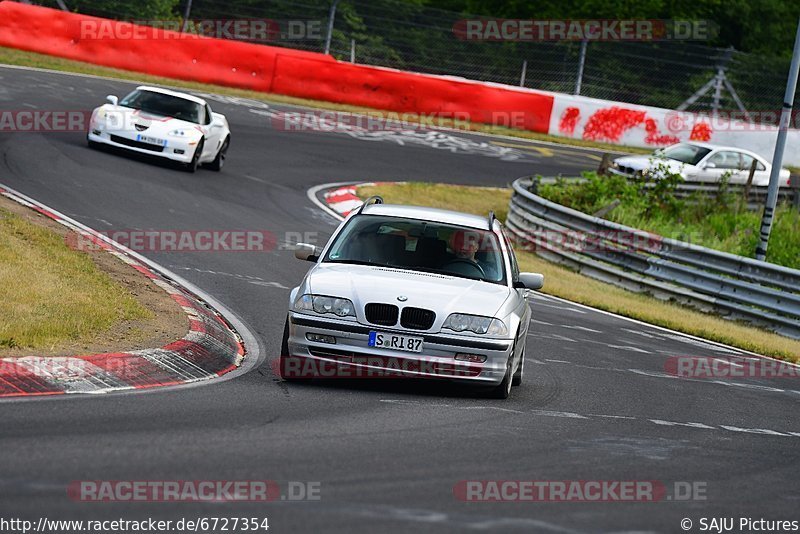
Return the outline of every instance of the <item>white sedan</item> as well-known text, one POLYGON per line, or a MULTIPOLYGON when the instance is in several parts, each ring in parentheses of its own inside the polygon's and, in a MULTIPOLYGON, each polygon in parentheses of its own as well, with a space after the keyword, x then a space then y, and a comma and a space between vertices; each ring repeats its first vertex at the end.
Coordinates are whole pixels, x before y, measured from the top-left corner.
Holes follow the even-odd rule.
POLYGON ((295 253, 298 258, 315 262, 299 286, 291 291, 280 360, 280 374, 286 381, 318 377, 380 377, 397 376, 446 379, 490 388, 494 397, 507 398, 513 385, 519 385, 523 378, 526 339, 531 316, 526 291, 543 287, 543 275, 534 273, 520 273, 511 245, 500 222, 491 215, 484 217, 430 208, 386 205, 377 196, 352 213, 340 226, 323 249, 300 243, 295 253))
MULTIPOLYGON (((688 182, 719 182, 725 174, 729 177, 729 184, 746 184, 751 166, 755 160, 756 164, 752 185, 768 186, 772 166, 768 161, 753 152, 738 148, 713 145, 699 142, 688 142, 673 145, 656 151, 651 155, 639 155, 616 158, 609 169, 611 173, 628 177, 649 173, 657 177, 659 167, 665 167, 670 172, 679 174, 688 182)), ((781 168, 779 186, 789 186, 790 170, 781 168)))
POLYGON ((224 115, 213 112, 210 107, 203 99, 187 94, 154 87, 140 86, 121 100, 112 95, 107 96, 108 103, 96 108, 92 115, 87 139, 90 147, 96 147, 100 144, 159 157, 182 163, 189 172, 195 172, 200 165, 206 164, 211 168, 218 171, 222 169, 230 143, 230 128, 224 115))

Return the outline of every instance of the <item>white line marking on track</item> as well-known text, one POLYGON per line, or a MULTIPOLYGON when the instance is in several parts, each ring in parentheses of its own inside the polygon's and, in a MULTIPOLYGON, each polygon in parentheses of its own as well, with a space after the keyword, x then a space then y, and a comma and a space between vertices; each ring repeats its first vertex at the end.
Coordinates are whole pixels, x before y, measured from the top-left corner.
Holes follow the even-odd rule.
POLYGON ((800 437, 800 432, 788 431, 778 431, 770 429, 741 427, 729 425, 711 425, 699 422, 688 422, 672 421, 654 418, 642 418, 633 416, 610 414, 581 414, 573 412, 538 409, 527 411, 523 411, 493 406, 463 406, 455 404, 431 403, 407 399, 380 399, 380 402, 392 404, 438 408, 442 407, 463 410, 478 410, 489 409, 518 414, 527 414, 537 416, 574 419, 575 420, 588 420, 593 418, 616 419, 626 421, 647 422, 664 427, 684 427, 702 430, 725 431, 740 433, 745 433, 768 436, 787 437, 800 437))
POLYGON ((728 365, 731 366, 742 368, 744 366, 743 365, 733 362, 719 358, 714 358, 715 361, 723 363, 728 365))
POLYGON ((602 331, 594 329, 576 325, 565 325, 561 324, 563 325, 558 325, 563 328, 579 330, 588 332, 597 333, 602 333, 602 331))
POLYGON ((552 359, 545 359, 546 362, 562 363, 566 364, 570 364, 572 362, 562 360, 552 359))
POLYGON ((650 351, 644 350, 637 347, 632 346, 620 345, 613 345, 609 344, 608 347, 611 348, 630 351, 635 352, 648 354, 652 354, 650 351))
POLYGON ((230 273, 198 268, 169 265, 171 269, 197 272, 198 273, 230 277, 252 284, 264 287, 271 287, 280 289, 289 290, 290 288, 278 282, 270 281, 265 280, 259 277, 248 275, 243 275, 235 273, 230 273))
POLYGON ((529 413, 536 415, 551 417, 556 417, 578 419, 588 419, 588 417, 576 413, 570 412, 555 411, 543 410, 533 410, 529 413))
POLYGON ((560 306, 549 304, 545 304, 540 302, 535 305, 538 306, 542 306, 561 310, 566 311, 574 312, 575 313, 584 314, 589 313, 586 311, 572 308, 565 306, 560 306))

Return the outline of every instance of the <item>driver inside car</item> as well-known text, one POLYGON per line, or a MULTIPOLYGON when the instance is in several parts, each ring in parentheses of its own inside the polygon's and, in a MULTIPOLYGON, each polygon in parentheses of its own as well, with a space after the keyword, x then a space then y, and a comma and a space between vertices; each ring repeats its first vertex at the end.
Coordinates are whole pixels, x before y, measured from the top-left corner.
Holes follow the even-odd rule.
MULTIPOLYGON (((454 256, 446 265, 445 269, 472 277, 476 277, 492 279, 496 276, 494 262, 490 261, 484 261, 479 256, 482 238, 481 233, 464 230, 457 230, 451 235, 450 242, 450 246, 454 256)), ((482 253, 485 256, 497 253, 491 249, 482 253)))

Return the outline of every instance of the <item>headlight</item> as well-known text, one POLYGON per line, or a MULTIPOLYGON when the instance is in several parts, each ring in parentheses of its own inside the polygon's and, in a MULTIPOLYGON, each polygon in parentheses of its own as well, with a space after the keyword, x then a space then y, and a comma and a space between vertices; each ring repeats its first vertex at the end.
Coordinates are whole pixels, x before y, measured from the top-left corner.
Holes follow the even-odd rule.
POLYGON ((306 294, 304 294, 295 301, 294 308, 299 311, 312 311, 319 314, 326 314, 330 313, 342 317, 351 316, 355 317, 355 309, 352 301, 343 298, 306 294))
POLYGON ((494 336, 503 336, 508 334, 508 330, 505 324, 500 320, 495 318, 455 313, 447 318, 442 327, 453 331, 460 332, 467 330, 479 334, 486 334, 494 336))

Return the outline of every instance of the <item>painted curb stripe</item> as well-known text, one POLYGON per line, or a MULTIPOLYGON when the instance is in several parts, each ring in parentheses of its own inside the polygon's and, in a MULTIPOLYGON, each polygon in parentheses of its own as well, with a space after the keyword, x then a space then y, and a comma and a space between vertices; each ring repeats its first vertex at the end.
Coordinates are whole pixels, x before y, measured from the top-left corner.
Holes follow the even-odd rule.
POLYGON ((185 337, 159 348, 126 352, 60 357, 39 357, 35 356, 0 358, 0 397, 36 396, 72 393, 96 393, 177 385, 219 377, 238 368, 245 355, 245 348, 238 334, 222 316, 188 290, 129 255, 121 245, 106 239, 96 232, 79 228, 56 211, 29 201, 8 188, 0 187, 0 194, 65 226, 99 247, 121 259, 168 293, 187 315, 189 330, 185 337))

